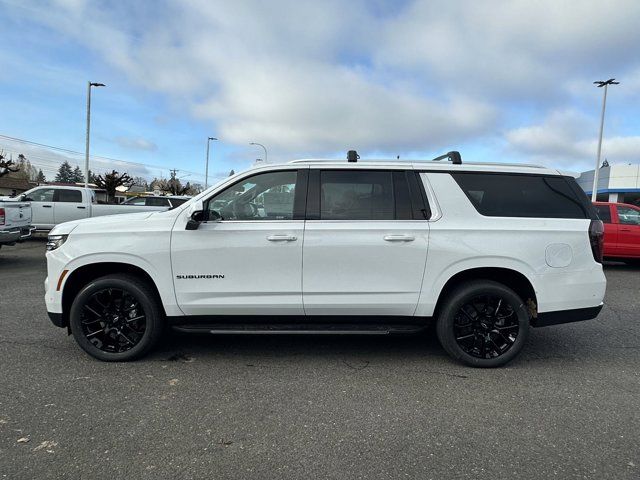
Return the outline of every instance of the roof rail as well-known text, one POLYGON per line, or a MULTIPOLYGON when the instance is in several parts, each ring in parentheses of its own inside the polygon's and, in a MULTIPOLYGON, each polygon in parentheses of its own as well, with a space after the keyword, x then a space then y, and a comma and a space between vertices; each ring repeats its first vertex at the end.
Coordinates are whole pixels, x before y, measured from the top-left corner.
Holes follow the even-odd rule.
POLYGON ((442 159, 446 158, 454 164, 462 164, 461 154, 457 151, 450 151, 445 154, 435 158, 431 160, 434 161, 438 161, 442 159))

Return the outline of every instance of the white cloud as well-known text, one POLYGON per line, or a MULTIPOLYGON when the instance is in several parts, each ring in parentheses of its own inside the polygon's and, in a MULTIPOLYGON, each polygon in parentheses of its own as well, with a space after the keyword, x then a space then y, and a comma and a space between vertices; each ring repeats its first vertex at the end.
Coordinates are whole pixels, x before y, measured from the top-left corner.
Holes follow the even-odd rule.
MULTIPOLYGON (((108 3, 77 0, 58 0, 45 8, 38 2, 15 2, 13 8, 92 49, 112 68, 126 76, 134 84, 166 95, 183 109, 212 124, 221 140, 241 144, 256 140, 269 145, 270 155, 319 155, 348 148, 385 152, 431 151, 498 136, 500 130, 509 129, 519 108, 532 108, 547 118, 543 123, 509 130, 505 137, 511 150, 535 157, 552 153, 578 161, 593 140, 593 118, 562 107, 574 95, 585 95, 575 85, 592 82, 592 76, 609 75, 609 70, 640 72, 635 46, 640 43, 640 2, 629 0, 562 2, 556 0, 414 1, 398 7, 394 2, 342 1, 247 0, 234 2, 202 0, 108 3)), ((632 148, 633 138, 610 138, 605 145, 609 151, 623 153, 632 148)))
POLYGON ((149 151, 156 151, 158 148, 156 144, 146 139, 138 137, 137 138, 123 137, 118 137, 114 139, 117 144, 125 148, 138 150, 149 151))
MULTIPOLYGON (((591 168, 596 156, 599 124, 593 119, 574 110, 553 111, 541 124, 509 130, 505 135, 509 150, 522 156, 533 158, 546 164, 581 169, 591 168)), ((603 142, 601 160, 607 159, 611 164, 633 162, 637 163, 640 157, 640 136, 608 136, 604 135, 603 142)))

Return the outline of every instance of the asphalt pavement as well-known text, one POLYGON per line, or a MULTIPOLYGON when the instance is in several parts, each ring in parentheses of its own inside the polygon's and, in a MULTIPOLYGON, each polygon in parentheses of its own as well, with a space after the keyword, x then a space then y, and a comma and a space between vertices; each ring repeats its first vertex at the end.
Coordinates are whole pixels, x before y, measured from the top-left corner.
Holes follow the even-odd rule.
POLYGON ((0 478, 19 479, 327 479, 511 479, 540 478, 640 479, 640 269, 619 265, 606 265, 608 284, 605 308, 596 320, 533 330, 523 354, 505 368, 490 370, 472 369, 452 362, 432 336, 396 337, 205 336, 171 335, 152 355, 134 363, 102 363, 87 356, 65 332, 48 322, 43 299, 46 272, 43 240, 0 249, 0 478))

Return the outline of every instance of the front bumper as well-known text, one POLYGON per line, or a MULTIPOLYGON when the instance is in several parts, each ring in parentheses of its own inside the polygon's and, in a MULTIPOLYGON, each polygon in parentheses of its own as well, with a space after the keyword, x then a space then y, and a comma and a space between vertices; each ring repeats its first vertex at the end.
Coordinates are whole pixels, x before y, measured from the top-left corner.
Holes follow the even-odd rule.
POLYGON ((65 327, 67 326, 62 313, 47 312, 49 318, 54 325, 58 327, 65 327))
POLYGON ((531 319, 531 325, 535 327, 542 327, 561 324, 593 319, 597 317, 603 307, 603 303, 597 306, 585 308, 566 310, 538 313, 536 318, 531 319))

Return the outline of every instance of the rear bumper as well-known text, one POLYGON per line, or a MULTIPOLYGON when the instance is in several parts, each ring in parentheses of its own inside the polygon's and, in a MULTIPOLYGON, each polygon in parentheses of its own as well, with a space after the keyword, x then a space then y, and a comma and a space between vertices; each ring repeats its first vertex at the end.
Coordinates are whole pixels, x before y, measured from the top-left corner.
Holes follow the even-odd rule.
POLYGON ((30 237, 35 229, 35 227, 28 226, 30 227, 16 227, 4 230, 0 230, 0 244, 7 243, 12 243, 24 240, 30 237))
POLYGON ((603 307, 603 303, 594 307, 566 310, 538 313, 536 318, 531 320, 531 325, 535 327, 542 327, 561 324, 593 319, 597 317, 603 307))
POLYGON ((36 228, 35 226, 31 226, 29 227, 24 227, 21 229, 21 233, 20 240, 24 240, 30 238, 33 232, 35 232, 36 228))

